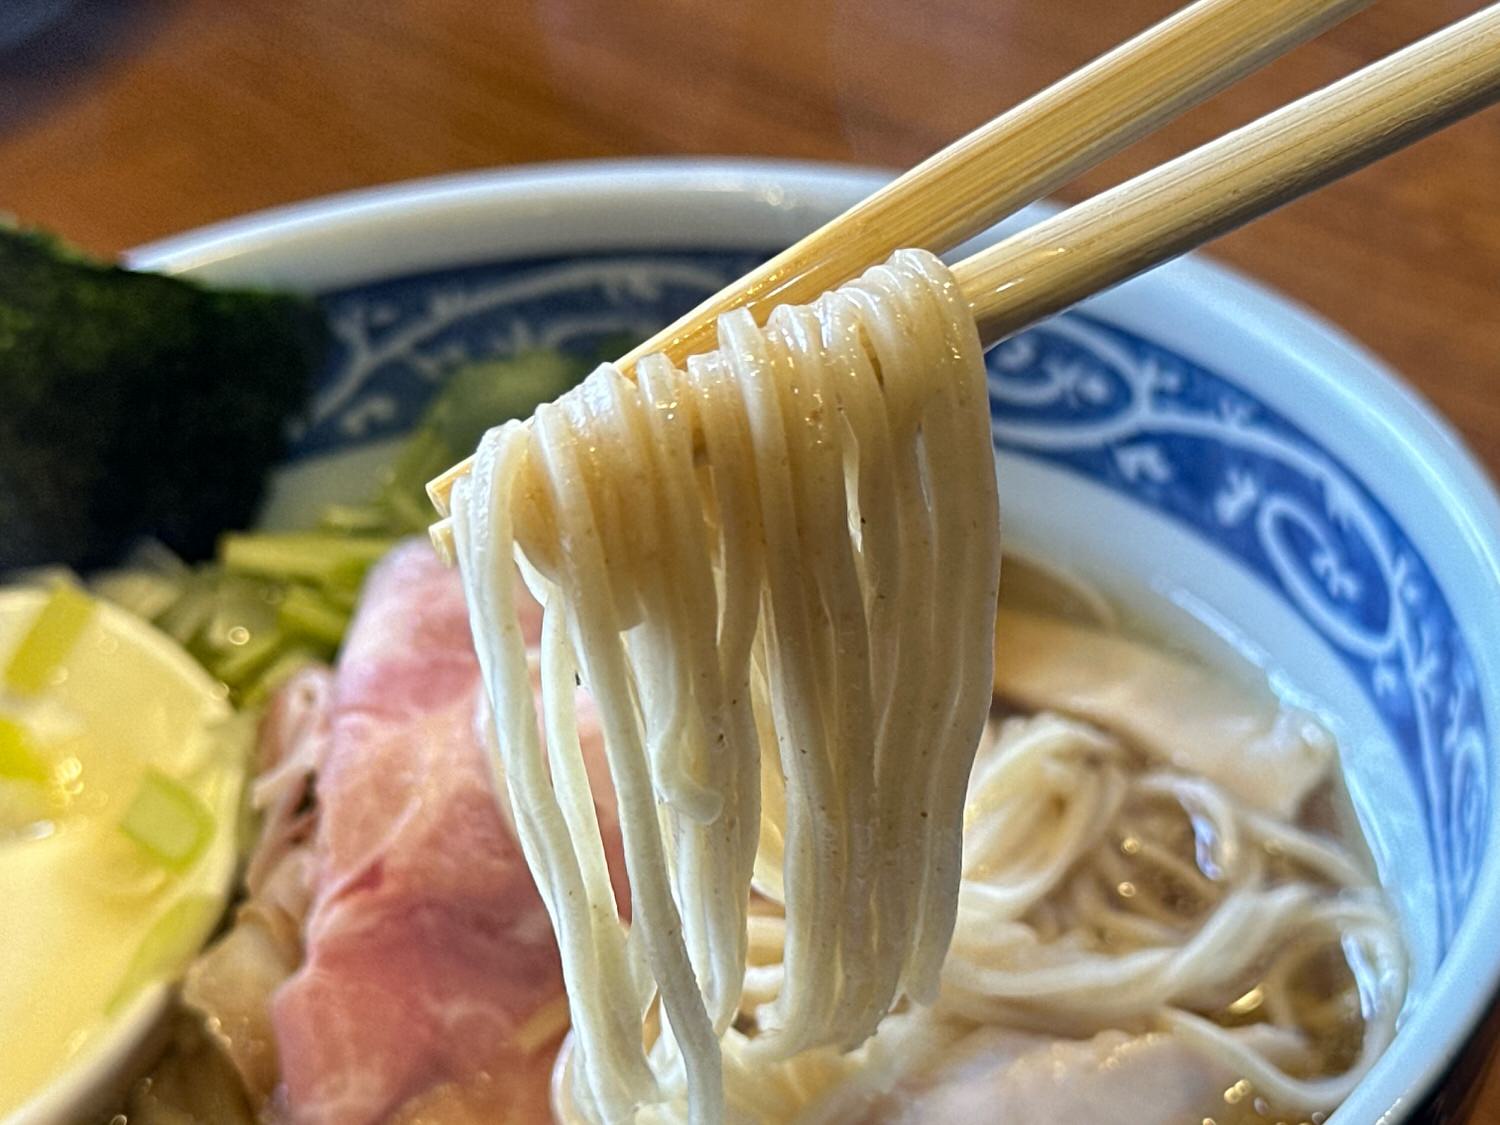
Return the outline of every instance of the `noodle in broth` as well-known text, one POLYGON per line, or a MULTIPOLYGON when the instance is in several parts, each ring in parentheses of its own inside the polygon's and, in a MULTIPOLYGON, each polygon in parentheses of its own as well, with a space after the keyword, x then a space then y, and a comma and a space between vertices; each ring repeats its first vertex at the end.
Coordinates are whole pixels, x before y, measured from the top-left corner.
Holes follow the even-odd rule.
POLYGON ((1390 1039, 1405 990, 1406 956, 1386 905, 1367 869, 1335 841, 1294 823, 1308 793, 1334 776, 1332 741, 1306 713, 1243 701, 1201 669, 1101 631, 1019 611, 1000 614, 998 670, 993 655, 999 525, 983 371, 975 328, 945 269, 931 256, 908 250, 809 308, 779 308, 763 329, 739 312, 720 320, 720 350, 677 369, 658 356, 640 361, 635 385, 607 365, 532 420, 492 430, 453 497, 455 540, 517 830, 557 934, 572 1013, 571 1111, 593 1121, 839 1121, 895 1118, 969 1042, 995 1028, 1080 1040, 1111 1031, 1162 1038, 1231 1075, 1267 1107, 1306 1114, 1335 1106, 1390 1039), (617 913, 572 712, 579 683, 600 707, 632 891, 631 925, 617 913), (511 596, 516 563, 544 611, 539 717, 511 596), (1269 797, 1252 779, 1269 762, 1280 773, 1269 797))

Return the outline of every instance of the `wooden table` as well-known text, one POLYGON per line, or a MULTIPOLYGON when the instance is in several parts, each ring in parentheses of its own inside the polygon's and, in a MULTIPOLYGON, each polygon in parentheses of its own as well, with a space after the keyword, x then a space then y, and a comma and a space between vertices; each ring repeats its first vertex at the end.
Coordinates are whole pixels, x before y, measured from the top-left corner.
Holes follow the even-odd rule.
MULTIPOLYGON (((65 22, 0 59, 0 207, 105 253, 252 209, 354 187, 449 171, 544 160, 643 154, 762 154, 903 167, 1170 11, 1174 0, 556 0, 76 0, 65 22)), ((1392 363, 1448 416, 1493 472, 1500 467, 1500 113, 1493 110, 1219 242, 1212 252, 1326 315, 1392 363)), ((1239 86, 1060 193, 1074 200, 1272 108, 1475 8, 1459 0, 1388 0, 1239 86)), ((1500 1078, 1484 1086, 1471 1122, 1500 1125, 1500 1078)), ((0 0, 8 11, 43 0, 0 0)))

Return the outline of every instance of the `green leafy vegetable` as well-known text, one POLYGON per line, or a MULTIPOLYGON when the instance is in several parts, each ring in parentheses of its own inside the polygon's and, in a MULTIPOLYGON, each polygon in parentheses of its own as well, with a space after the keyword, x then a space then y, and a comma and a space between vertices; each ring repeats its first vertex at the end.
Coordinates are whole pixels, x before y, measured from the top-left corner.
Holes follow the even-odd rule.
POLYGON ((283 454, 285 422, 304 402, 327 339, 323 316, 311 301, 284 294, 215 290, 181 280, 94 263, 43 234, 0 228, 0 528, 0 570, 49 562, 88 567, 114 560, 137 538, 150 535, 189 559, 208 556, 221 529, 250 523, 268 471, 283 454))
MULTIPOLYGON (((473 451, 486 430, 507 420, 528 417, 541 402, 551 401, 578 383, 595 365, 594 359, 548 350, 531 350, 506 359, 478 362, 460 368, 447 377, 441 390, 401 446, 371 504, 364 507, 337 506, 325 513, 322 523, 327 530, 379 530, 395 534, 421 533, 436 517, 426 493, 427 482, 473 451)), ((630 343, 610 340, 597 358, 603 359, 628 350, 630 343)))

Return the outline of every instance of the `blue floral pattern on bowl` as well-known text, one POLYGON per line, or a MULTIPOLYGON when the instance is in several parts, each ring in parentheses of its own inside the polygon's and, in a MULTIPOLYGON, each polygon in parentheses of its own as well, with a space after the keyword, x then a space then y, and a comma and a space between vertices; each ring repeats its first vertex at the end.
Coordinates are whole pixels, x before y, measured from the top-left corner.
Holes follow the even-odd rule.
POLYGON ((469 361, 511 355, 530 348, 553 348, 585 355, 597 354, 599 343, 622 334, 642 339, 761 261, 765 255, 742 253, 685 253, 549 258, 397 278, 328 295, 323 300, 336 342, 333 359, 316 391, 309 415, 295 435, 294 456, 331 452, 351 444, 397 435, 411 426, 444 374, 469 361))
POLYGON ((1198 533, 1267 582, 1322 636, 1356 677, 1393 739, 1422 799, 1436 871, 1439 935, 1444 947, 1458 924, 1477 876, 1488 815, 1485 725, 1473 662, 1450 607, 1423 559, 1377 500, 1313 438, 1227 379, 1097 317, 1072 311, 997 346, 988 357, 995 445, 1056 464, 1142 503, 1198 533))
MULTIPOLYGON (((1228 379, 1093 315, 1072 311, 1008 341, 989 355, 991 406, 996 447, 1050 463, 1127 496, 1207 539, 1269 585, 1328 642, 1357 679, 1391 736, 1422 800, 1436 874, 1438 942, 1445 949, 1467 906, 1480 863, 1489 809, 1485 723, 1466 641, 1427 564, 1381 505, 1318 441, 1228 379)), ((750 268, 764 256, 750 252, 618 253, 488 264, 388 280, 324 296, 338 344, 308 414, 295 436, 294 458, 321 455, 399 433, 411 426, 445 373, 462 363, 544 346, 590 355, 611 336, 644 336, 750 268)))

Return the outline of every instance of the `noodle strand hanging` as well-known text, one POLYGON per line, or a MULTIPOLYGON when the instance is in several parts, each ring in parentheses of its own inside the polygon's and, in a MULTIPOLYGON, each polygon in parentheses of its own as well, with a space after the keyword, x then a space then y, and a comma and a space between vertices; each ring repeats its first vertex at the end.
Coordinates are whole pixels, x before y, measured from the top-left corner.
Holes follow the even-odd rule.
POLYGON ((695 1123, 723 1120, 725 1079, 826 1047, 847 1051, 864 1042, 902 997, 931 1002, 958 913, 965 781, 989 709, 999 550, 998 515, 981 352, 972 318, 945 268, 927 253, 906 251, 808 308, 779 308, 762 328, 741 311, 720 319, 720 350, 677 368, 659 356, 641 361, 633 384, 608 364, 531 421, 491 430, 453 498, 455 537, 516 825, 558 936, 574 1022, 574 1101, 593 1120, 630 1120, 642 1106, 678 1104, 695 1123), (629 935, 614 906, 572 712, 578 683, 599 706, 632 893, 629 935), (753 1037, 731 1030, 745 991, 752 875, 784 905, 775 992, 753 1037), (541 716, 537 716, 511 596, 516 561, 545 614, 541 716))

